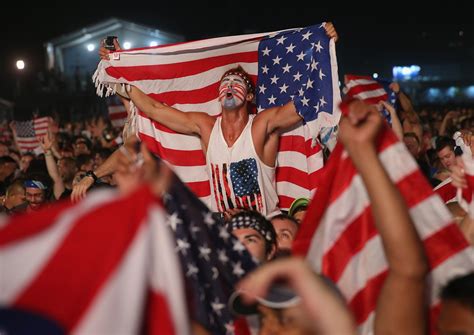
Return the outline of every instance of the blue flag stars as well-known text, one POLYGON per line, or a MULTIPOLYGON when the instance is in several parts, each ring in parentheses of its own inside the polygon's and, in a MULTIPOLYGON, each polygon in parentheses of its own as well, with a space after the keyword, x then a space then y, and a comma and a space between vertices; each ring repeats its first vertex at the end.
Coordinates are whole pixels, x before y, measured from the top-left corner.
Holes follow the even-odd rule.
POLYGON ((179 255, 182 269, 185 279, 187 301, 190 314, 193 320, 201 324, 213 334, 233 334, 233 322, 234 318, 227 306, 227 302, 234 289, 235 284, 247 273, 255 268, 257 264, 242 244, 227 229, 221 218, 211 212, 176 176, 168 193, 163 198, 165 208, 168 214, 168 224, 173 232, 176 243, 175 249, 179 255))
POLYGON ((257 84, 257 95, 256 99, 258 111, 277 106, 283 105, 293 99, 298 112, 306 122, 315 120, 320 112, 333 113, 333 89, 331 67, 331 57, 329 51, 330 40, 326 33, 324 26, 320 25, 286 31, 262 40, 259 45, 259 68, 257 84))

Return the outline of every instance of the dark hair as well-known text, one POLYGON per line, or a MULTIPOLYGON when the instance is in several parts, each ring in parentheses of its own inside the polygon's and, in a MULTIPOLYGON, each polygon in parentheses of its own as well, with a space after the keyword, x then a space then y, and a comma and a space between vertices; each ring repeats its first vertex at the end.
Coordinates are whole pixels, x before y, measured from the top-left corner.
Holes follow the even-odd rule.
MULTIPOLYGON (((287 220, 292 222, 298 227, 299 227, 299 223, 295 220, 295 218, 287 214, 283 213, 281 213, 271 218, 271 222, 273 222, 273 220, 278 219, 283 220, 287 220)), ((298 212, 300 209, 298 208, 299 209, 294 212, 298 212)), ((306 206, 301 206, 305 208, 306 210, 306 206)), ((302 208, 301 208, 302 211, 304 209, 302 208)))
POLYGON ((239 76, 246 82, 248 91, 254 94, 255 90, 255 87, 253 82, 249 74, 240 66, 240 65, 236 67, 229 70, 225 72, 221 78, 221 80, 228 75, 237 75, 239 76))
POLYGON ((457 302, 465 306, 474 311, 474 272, 471 272, 465 275, 456 277, 452 279, 442 288, 441 293, 441 300, 448 300, 457 302))
POLYGON ((443 148, 448 147, 449 147, 453 152, 456 145, 454 140, 452 138, 445 136, 441 136, 437 138, 435 144, 436 152, 439 153, 443 148))

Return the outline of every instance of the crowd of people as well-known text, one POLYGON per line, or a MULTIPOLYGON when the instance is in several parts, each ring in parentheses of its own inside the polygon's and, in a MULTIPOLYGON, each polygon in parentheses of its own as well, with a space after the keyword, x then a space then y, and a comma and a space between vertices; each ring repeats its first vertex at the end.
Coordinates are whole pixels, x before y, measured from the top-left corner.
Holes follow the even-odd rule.
MULTIPOLYGON (((259 264, 258 269, 247 275, 236 287, 236 293, 229 301, 230 308, 238 315, 258 315, 258 321, 254 331, 259 334, 355 334, 358 328, 339 288, 325 276, 315 273, 305 261, 292 255, 292 246, 312 200, 304 197, 295 199, 288 211, 279 209, 274 180, 276 157, 280 134, 304 119, 298 112, 298 103, 291 101, 285 105, 263 111, 254 116, 248 112, 254 96, 255 88, 247 73, 239 66, 223 73, 219 88, 219 100, 223 112, 218 119, 203 113, 185 113, 154 100, 134 86, 128 90, 128 98, 121 99, 130 112, 130 101, 150 118, 177 132, 199 137, 203 149, 212 185, 219 182, 213 171, 225 171, 232 163, 255 167, 258 173, 256 206, 247 206, 236 201, 236 190, 230 189, 228 199, 212 202, 211 210, 222 214, 228 229, 240 241, 259 264)), ((390 87, 397 95, 397 105, 372 106, 360 101, 351 101, 339 124, 338 139, 344 145, 367 189, 377 230, 381 236, 388 265, 388 273, 377 300, 374 328, 375 334, 424 334, 427 330, 425 295, 428 260, 406 205, 397 189, 391 181, 377 154, 376 141, 384 122, 380 109, 384 107, 390 111, 393 131, 404 144, 435 191, 447 184, 462 188, 467 186, 461 154, 473 153, 474 108, 418 109, 395 81, 390 87)), ((2 203, 1 211, 9 216, 45 210, 59 201, 79 201, 96 188, 107 187, 111 188, 122 187, 116 175, 129 164, 136 164, 136 158, 126 161, 131 152, 136 153, 134 124, 128 124, 123 133, 124 145, 115 139, 123 129, 112 129, 110 121, 102 116, 80 123, 73 124, 51 119, 46 135, 39 138, 40 151, 23 153, 16 142, 15 127, 10 125, 11 133, 5 132, 0 147, 0 192, 2 203)), ((439 294, 442 303, 438 324, 439 334, 474 334, 474 272, 448 282, 439 294)), ((469 244, 474 245, 474 223, 466 206, 454 195, 443 198, 469 244)), ((328 23, 326 30, 329 37, 338 39, 334 27, 328 23)), ((110 51, 102 47, 99 54, 106 60, 110 51)), ((218 199, 215 188, 211 188, 212 199, 218 199)), ((114 48, 121 49, 116 39, 114 48)))

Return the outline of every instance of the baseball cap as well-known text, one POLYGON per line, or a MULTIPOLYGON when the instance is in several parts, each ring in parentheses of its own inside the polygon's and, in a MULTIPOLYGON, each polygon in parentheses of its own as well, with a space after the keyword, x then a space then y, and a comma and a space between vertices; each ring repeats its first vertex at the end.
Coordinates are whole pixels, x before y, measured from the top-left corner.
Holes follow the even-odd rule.
MULTIPOLYGON (((246 293, 240 290, 234 291, 229 298, 228 303, 229 310, 234 314, 238 316, 254 315, 259 313, 258 308, 259 304, 272 309, 283 309, 297 306, 302 301, 300 297, 291 287, 284 283, 274 283, 269 289, 265 296, 261 297, 256 297, 256 302, 252 304, 247 304, 242 301, 242 294, 246 293)), ((334 284, 332 280, 325 276, 315 273, 313 273, 321 279, 328 289, 332 291, 340 300, 345 302, 345 299, 338 287, 334 284)))
POLYGON ((258 304, 275 309, 282 309, 292 307, 298 305, 301 299, 290 287, 282 284, 273 284, 264 297, 256 297, 257 302, 252 304, 245 304, 241 298, 245 291, 238 290, 233 292, 229 299, 229 310, 236 315, 249 315, 258 314, 258 304))
POLYGON ((293 216, 297 210, 298 209, 302 207, 307 207, 310 201, 308 198, 302 197, 294 200, 291 205, 288 214, 291 216, 293 216))

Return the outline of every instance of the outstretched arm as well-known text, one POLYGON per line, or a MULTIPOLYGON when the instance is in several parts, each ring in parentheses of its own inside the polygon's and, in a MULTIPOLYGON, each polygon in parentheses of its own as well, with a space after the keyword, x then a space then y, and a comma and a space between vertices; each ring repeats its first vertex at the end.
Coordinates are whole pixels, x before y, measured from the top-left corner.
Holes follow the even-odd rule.
MULTIPOLYGON (((148 117, 179 133, 193 135, 201 137, 203 133, 202 129, 210 126, 212 128, 215 119, 206 113, 198 112, 184 112, 166 105, 149 97, 149 96, 136 87, 132 86, 128 94, 133 103, 148 117)), ((101 59, 108 60, 110 51, 105 48, 102 42, 99 51, 99 55, 101 59)), ((121 50, 120 46, 116 38, 114 41, 115 50, 121 50)))
POLYGON ((206 113, 198 112, 184 112, 168 106, 151 98, 136 87, 131 87, 131 90, 128 92, 131 99, 136 106, 150 118, 179 133, 192 135, 196 135, 200 137, 203 133, 202 129, 207 126, 212 128, 215 119, 206 113))
POLYGON ((377 229, 381 237, 388 264, 388 274, 378 298, 375 321, 375 334, 425 334, 424 303, 424 293, 425 277, 427 270, 427 263, 421 241, 409 215, 407 207, 401 195, 389 177, 378 157, 375 142, 377 136, 381 128, 382 120, 380 113, 374 108, 360 101, 350 103, 348 116, 341 119, 339 135, 364 182, 372 205, 372 211, 377 229))

